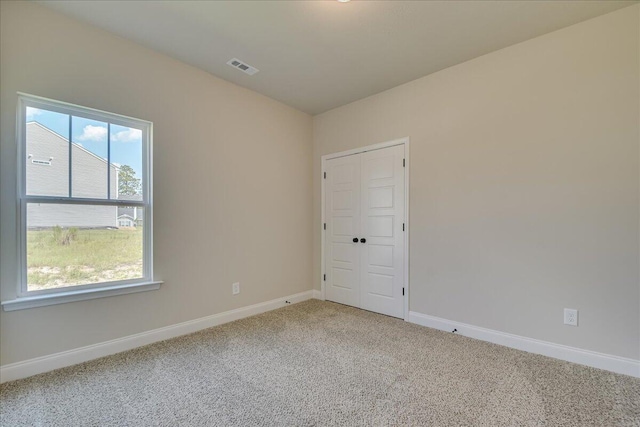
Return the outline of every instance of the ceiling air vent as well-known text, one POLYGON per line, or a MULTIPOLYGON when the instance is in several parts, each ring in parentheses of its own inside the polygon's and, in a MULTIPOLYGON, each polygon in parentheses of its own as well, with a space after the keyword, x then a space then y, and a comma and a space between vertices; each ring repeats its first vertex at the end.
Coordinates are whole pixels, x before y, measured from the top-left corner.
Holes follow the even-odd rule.
POLYGON ((249 75, 253 75, 259 71, 259 70, 241 61, 236 58, 233 58, 226 63, 231 66, 240 70, 249 75))

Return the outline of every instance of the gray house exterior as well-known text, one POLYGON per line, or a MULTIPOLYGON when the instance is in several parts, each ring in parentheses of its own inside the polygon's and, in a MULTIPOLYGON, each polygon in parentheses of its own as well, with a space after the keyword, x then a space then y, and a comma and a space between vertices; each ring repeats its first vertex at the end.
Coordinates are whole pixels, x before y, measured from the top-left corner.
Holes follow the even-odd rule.
MULTIPOLYGON (((28 122, 26 126, 26 195, 38 195, 67 197, 69 193, 69 142, 63 137, 37 122, 28 122)), ((117 227, 118 208, 114 206, 102 206, 47 204, 28 204, 27 213, 27 224, 29 228, 46 228, 56 226, 86 228, 117 227)), ((72 189, 72 197, 107 199, 108 164, 106 160, 92 153, 76 143, 71 143, 72 189)), ((110 185, 111 198, 118 198, 118 167, 110 164, 110 185)))
MULTIPOLYGON (((143 209, 135 206, 125 206, 121 207, 118 207, 118 227, 136 227, 142 223, 143 219, 143 209)), ((142 195, 137 194, 135 195, 119 195, 119 200, 142 201, 142 195)))

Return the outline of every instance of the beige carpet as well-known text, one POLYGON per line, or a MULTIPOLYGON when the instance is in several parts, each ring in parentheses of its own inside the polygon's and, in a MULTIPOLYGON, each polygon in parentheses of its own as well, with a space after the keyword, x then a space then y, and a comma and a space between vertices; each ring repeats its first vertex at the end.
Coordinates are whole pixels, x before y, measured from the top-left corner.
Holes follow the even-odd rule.
POLYGON ((2 426, 353 426, 640 426, 640 380, 560 361, 406 323, 396 319, 332 303, 313 300, 254 317, 61 370, 0 386, 0 420, 2 426))

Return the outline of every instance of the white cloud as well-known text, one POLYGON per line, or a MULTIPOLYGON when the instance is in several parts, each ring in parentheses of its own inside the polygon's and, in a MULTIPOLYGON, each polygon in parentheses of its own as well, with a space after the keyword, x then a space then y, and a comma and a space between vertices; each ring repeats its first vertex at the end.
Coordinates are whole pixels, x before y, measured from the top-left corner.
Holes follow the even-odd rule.
POLYGON ((39 108, 26 107, 26 120, 28 121, 32 121, 36 118, 35 117, 42 114, 42 110, 38 109, 39 108))
POLYGON ((83 128, 83 133, 77 137, 77 140, 82 141, 106 141, 107 131, 107 127, 88 125, 83 128))
MULTIPOLYGON (((83 129, 82 134, 76 138, 79 141, 106 141, 107 133, 107 128, 103 126, 86 125, 83 129)), ((142 138, 142 133, 140 129, 126 128, 128 129, 117 132, 111 134, 111 142, 120 142, 124 143, 131 142, 140 142, 142 138)))
POLYGON ((115 133, 111 135, 111 140, 114 142, 137 142, 141 141, 142 137, 142 132, 138 129, 129 128, 126 130, 120 131, 115 133))

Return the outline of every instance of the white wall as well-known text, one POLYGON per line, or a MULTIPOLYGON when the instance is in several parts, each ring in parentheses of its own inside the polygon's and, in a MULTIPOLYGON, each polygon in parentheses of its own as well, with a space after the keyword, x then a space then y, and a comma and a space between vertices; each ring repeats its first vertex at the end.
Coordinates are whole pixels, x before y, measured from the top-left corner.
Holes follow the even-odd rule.
POLYGON ((635 5, 466 62, 382 93, 314 117, 314 287, 320 290, 320 156, 406 136, 411 137, 410 202, 410 309, 421 313, 523 336, 640 360, 639 197, 640 6, 635 5), (580 309, 580 324, 577 328, 563 325, 563 307, 580 309))
POLYGON ((312 241, 312 202, 311 187, 312 121, 311 116, 130 42, 28 2, 1 2, 0 11, 0 139, 0 221, 0 276, 2 301, 14 298, 17 290, 15 211, 16 172, 15 113, 19 91, 148 120, 154 122, 155 275, 166 282, 160 290, 26 310, 0 313, 0 357, 2 365, 118 338, 311 289, 312 241), (241 281, 242 292, 236 297, 231 295, 231 283, 241 281))

